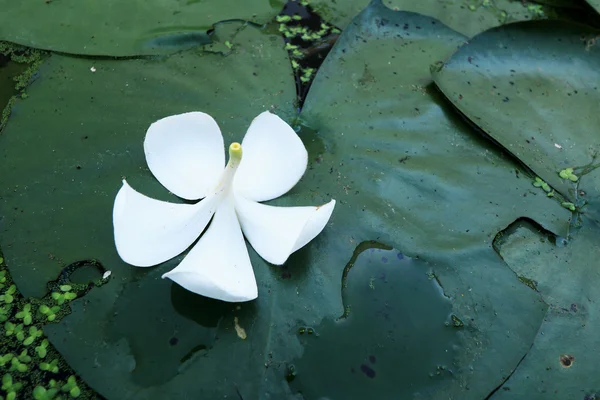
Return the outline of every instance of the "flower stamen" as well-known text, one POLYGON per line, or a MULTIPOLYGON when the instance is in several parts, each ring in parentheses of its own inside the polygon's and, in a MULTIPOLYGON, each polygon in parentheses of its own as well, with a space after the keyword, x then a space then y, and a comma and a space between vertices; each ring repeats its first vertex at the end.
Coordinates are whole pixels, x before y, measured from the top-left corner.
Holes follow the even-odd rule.
POLYGON ((242 157, 242 148, 241 144, 237 142, 233 142, 230 146, 229 149, 229 153, 230 159, 228 165, 229 167, 231 164, 233 159, 234 163, 236 160, 238 164, 242 157))
POLYGON ((215 189, 215 195, 227 195, 232 185, 234 176, 237 169, 241 161, 242 157, 242 148, 241 144, 237 142, 233 142, 229 148, 229 153, 230 157, 226 167, 222 174, 221 178, 215 189))

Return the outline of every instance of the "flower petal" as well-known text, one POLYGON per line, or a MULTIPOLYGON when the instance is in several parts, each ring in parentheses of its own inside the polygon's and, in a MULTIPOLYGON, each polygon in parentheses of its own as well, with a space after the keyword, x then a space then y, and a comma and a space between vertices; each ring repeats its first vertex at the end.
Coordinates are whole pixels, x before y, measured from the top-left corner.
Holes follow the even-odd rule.
POLYGON ((325 227, 333 211, 335 204, 335 199, 320 207, 278 207, 265 205, 246 199, 241 196, 236 196, 236 211, 245 237, 260 256, 267 261, 273 264, 280 265, 284 263, 292 253, 304 246, 319 234, 325 227))
POLYGON ((256 282, 247 249, 233 205, 233 201, 229 196, 221 204, 217 210, 211 224, 206 232, 183 260, 181 264, 163 276, 171 279, 188 290, 204 296, 231 302, 241 302, 255 299, 258 295, 256 282))
POLYGON ((308 157, 306 149, 301 140, 295 132, 287 123, 277 116, 267 111, 262 113, 253 120, 242 142, 243 156, 234 181, 234 187, 236 192, 251 200, 258 201, 264 201, 276 198, 288 192, 300 179, 306 170, 308 157))
POLYGON ((225 165, 224 143, 219 127, 212 117, 202 112, 191 112, 167 117, 153 123, 148 129, 144 143, 144 149, 148 166, 158 181, 170 191, 181 198, 193 200, 205 197, 216 184, 225 165))
POLYGON ((113 211, 113 219, 115 242, 118 253, 125 262, 136 266, 145 267, 155 265, 170 259, 182 252, 194 242, 207 225, 215 211, 218 204, 218 197, 212 196, 194 205, 170 203, 153 199, 141 194, 130 187, 124 179, 123 184, 115 199, 113 211))

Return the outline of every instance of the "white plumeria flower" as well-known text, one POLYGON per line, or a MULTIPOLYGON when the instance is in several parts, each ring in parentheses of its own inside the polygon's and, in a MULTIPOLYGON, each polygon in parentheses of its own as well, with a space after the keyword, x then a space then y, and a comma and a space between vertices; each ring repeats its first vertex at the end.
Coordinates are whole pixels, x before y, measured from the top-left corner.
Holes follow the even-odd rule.
POLYGON ((164 275, 188 290, 208 297, 233 302, 250 301, 259 295, 244 236, 261 257, 272 264, 282 265, 292 253, 304 246, 323 230, 333 212, 335 199, 320 207, 276 207, 258 203, 276 198, 288 192, 300 179, 306 170, 308 155, 303 143, 291 127, 276 115, 265 111, 253 120, 241 144, 235 142, 229 146, 230 157, 225 169, 224 142, 219 127, 212 117, 199 111, 162 118, 150 126, 145 137, 144 150, 149 168, 162 185, 177 196, 189 200, 204 199, 194 204, 178 204, 152 199, 133 190, 125 180, 115 199, 113 214, 114 233, 117 252, 126 263, 141 267, 153 266, 173 258, 188 248, 200 235, 212 219, 210 226, 178 266, 164 275))

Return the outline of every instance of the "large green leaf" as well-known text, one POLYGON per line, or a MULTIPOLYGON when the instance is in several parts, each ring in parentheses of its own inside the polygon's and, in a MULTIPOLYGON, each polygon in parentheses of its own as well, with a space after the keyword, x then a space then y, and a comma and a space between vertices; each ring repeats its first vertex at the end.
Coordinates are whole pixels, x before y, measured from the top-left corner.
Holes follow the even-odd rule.
POLYGON ((436 84, 460 111, 529 167, 545 181, 578 207, 587 206, 582 210, 598 221, 600 217, 600 205, 597 201, 600 191, 600 172, 596 171, 600 146, 600 115, 597 111, 600 95, 597 84, 600 80, 600 50, 595 42, 599 31, 582 26, 559 22, 540 21, 509 25, 486 32, 476 37, 454 54, 435 75, 436 84), (561 170, 573 167, 581 179, 576 183, 558 176, 561 170))
MULTIPOLYGON (((261 393, 266 357, 271 319, 282 321, 297 312, 281 309, 281 314, 271 317, 277 296, 290 293, 295 300, 300 273, 294 272, 297 278, 284 281, 285 293, 268 294, 270 282, 278 279, 281 270, 269 267, 253 254, 253 261, 261 287, 261 299, 238 310, 232 305, 212 307, 212 303, 199 301, 169 281, 159 279, 160 274, 173 267, 177 260, 154 269, 137 269, 122 262, 115 251, 112 233, 112 205, 123 176, 138 190, 153 197, 175 200, 152 176, 145 163, 142 145, 145 132, 150 123, 164 116, 194 110, 208 111, 219 122, 227 142, 241 139, 251 120, 263 110, 269 109, 288 119, 293 115, 294 85, 288 58, 279 37, 237 23, 218 27, 218 35, 234 45, 229 55, 192 50, 163 59, 149 60, 95 60, 54 55, 41 68, 39 77, 29 89, 29 97, 15 105, 9 124, 0 137, 3 223, 0 242, 13 277, 24 295, 42 297, 47 282, 56 278, 65 264, 91 258, 97 259, 112 273, 110 282, 73 303, 73 313, 59 324, 49 325, 44 330, 67 360, 90 385, 109 398, 180 398, 186 394, 193 397, 235 394, 235 382, 244 393, 261 393), (250 339, 245 343, 234 333, 232 311, 247 330, 250 339), (202 357, 203 349, 213 344, 215 327, 220 322, 219 344, 207 359, 202 357)), ((311 205, 325 202, 323 196, 309 196, 311 205)), ((300 262, 307 252, 295 256, 300 262)))
POLYGON ((111 217, 112 202, 124 175, 136 187, 150 195, 165 198, 168 194, 149 172, 144 160, 142 145, 144 134, 150 123, 164 116, 195 110, 207 110, 218 120, 228 142, 242 137, 249 123, 261 110, 270 109, 288 118, 293 112, 294 89, 288 59, 276 36, 266 34, 250 26, 235 23, 218 26, 222 38, 233 43, 233 52, 227 55, 211 53, 212 49, 192 50, 164 59, 115 61, 53 55, 40 70, 40 78, 28 89, 29 97, 14 106, 10 124, 2 134, 0 167, 5 194, 3 200, 4 229, 12 233, 2 236, 2 246, 8 260, 19 254, 19 265, 13 275, 24 295, 40 297, 45 291, 45 283, 55 278, 64 263, 95 257, 109 264, 119 260, 109 240, 112 236, 111 217), (47 261, 50 252, 54 261, 47 261))
POLYGON ((3 19, 0 25, 0 39, 36 48, 76 54, 122 56, 171 53, 177 50, 209 41, 207 31, 217 22, 235 18, 264 23, 280 11, 285 2, 278 0, 246 0, 242 2, 234 0, 207 1, 203 0, 126 0, 83 1, 75 0, 0 0, 3 19))
MULTIPOLYGON (((519 1, 507 0, 464 0, 458 1, 436 0, 384 0, 384 4, 394 10, 415 12, 438 19, 453 29, 467 36, 472 36, 485 30, 508 22, 525 20, 545 17, 544 11, 539 7, 528 7, 519 1)), ((354 16, 357 13, 369 4, 369 0, 348 0, 337 2, 333 2, 326 0, 313 0, 309 3, 334 23, 340 26, 346 26, 354 16)))
MULTIPOLYGON (((302 116, 306 124, 318 131, 328 151, 321 158, 335 179, 330 189, 341 202, 330 230, 347 246, 374 237, 408 255, 429 262, 448 296, 452 298, 454 312, 465 324, 453 371, 454 379, 442 382, 435 394, 428 394, 425 398, 483 398, 501 383, 527 352, 537 331, 546 307, 539 299, 498 257, 490 246, 495 234, 520 216, 529 216, 548 228, 564 235, 569 215, 559 205, 534 191, 525 173, 490 142, 482 138, 454 116, 430 84, 429 65, 449 56, 464 41, 463 37, 435 21, 415 14, 393 12, 375 0, 346 30, 322 66, 308 96, 302 116)), ((326 375, 299 370, 298 377, 309 374, 301 391, 310 393, 313 386, 327 389, 329 398, 344 398, 346 391, 343 386, 334 384, 349 378, 348 366, 343 365, 326 375)), ((307 366, 322 363, 318 351, 307 351, 298 364, 307 366)), ((373 398, 384 397, 388 382, 374 380, 370 387, 373 398)), ((411 382, 400 373, 393 378, 398 387, 410 386, 411 382)), ((328 337, 323 349, 340 339, 339 333, 328 337)), ((354 337, 360 349, 363 343, 360 330, 354 337)), ((423 387, 411 387, 420 393, 423 387)), ((411 328, 420 329, 416 322, 411 328)), ((397 355, 403 360, 404 352, 397 355)))
POLYGON ((412 393, 419 391, 427 398, 444 387, 445 381, 451 378, 463 323, 451 313, 451 301, 444 294, 427 263, 417 259, 411 259, 392 249, 377 249, 378 243, 365 242, 357 248, 356 257, 346 266, 342 296, 345 301, 345 314, 338 320, 328 319, 318 326, 300 330, 299 334, 305 348, 304 354, 294 366, 295 378, 292 383, 307 399, 327 397, 337 399, 369 398, 375 392, 381 399, 392 393, 398 398, 410 398, 412 393))
POLYGON ((499 252, 514 272, 533 283, 549 307, 548 312, 532 347, 527 356, 502 389, 492 399, 512 399, 516 392, 524 398, 538 398, 551 393, 563 399, 593 399, 600 395, 595 351, 600 347, 600 337, 597 332, 600 325, 599 291, 600 277, 597 261, 600 256, 598 242, 600 227, 593 221, 585 221, 584 226, 566 246, 558 239, 528 222, 519 222, 507 230, 498 244, 499 252))
POLYGON ((534 398, 542 392, 559 394, 561 398, 595 398, 598 383, 596 361, 589 357, 590 351, 600 346, 597 331, 600 324, 597 293, 600 277, 597 266, 599 206, 597 200, 600 188, 600 175, 596 169, 600 141, 597 130, 600 122, 596 108, 600 96, 596 87, 599 79, 600 55, 595 42, 598 32, 586 27, 555 22, 536 22, 515 24, 486 32, 475 38, 453 55, 443 68, 434 73, 437 84, 459 110, 544 179, 567 199, 582 209, 584 216, 578 222, 584 226, 575 231, 569 241, 547 234, 530 223, 517 223, 501 235, 497 246, 501 255, 520 278, 541 294, 549 309, 531 350, 501 391, 496 392, 494 398, 511 398, 511 393, 518 393, 525 398, 534 398), (568 167, 574 167, 580 179, 575 183, 560 177, 559 172, 568 167))

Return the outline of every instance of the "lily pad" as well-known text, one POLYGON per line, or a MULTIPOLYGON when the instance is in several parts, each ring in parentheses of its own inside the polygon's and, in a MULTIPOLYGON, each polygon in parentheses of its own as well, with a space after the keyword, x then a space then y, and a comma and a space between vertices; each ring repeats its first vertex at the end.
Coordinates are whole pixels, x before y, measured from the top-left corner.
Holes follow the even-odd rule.
POLYGON ((12 45, 0 42, 0 132, 1 132, 9 117, 12 105, 18 96, 27 96, 24 92, 25 87, 27 86, 42 60, 42 55, 40 51, 12 45))
MULTIPOLYGON (((505 0, 495 0, 489 1, 477 0, 457 1, 435 0, 384 0, 384 4, 392 10, 415 12, 438 19, 442 22, 458 32, 470 37, 490 28, 511 22, 540 18, 546 18, 545 10, 540 6, 534 7, 528 6, 519 1, 505 0)), ((310 4, 317 10, 325 15, 331 21, 339 26, 346 26, 357 13, 369 4, 369 0, 349 0, 342 2, 332 2, 325 0, 312 0, 310 4)))
MULTIPOLYGON (((458 358, 453 366, 454 379, 448 381, 431 398, 465 397, 464 387, 469 387, 469 398, 482 399, 494 390, 527 352, 536 334, 546 307, 497 256, 491 246, 494 235, 520 216, 527 215, 549 229, 566 234, 569 214, 556 203, 532 189, 527 173, 495 146, 459 120, 431 85, 429 66, 448 57, 466 39, 433 19, 415 14, 391 11, 376 1, 371 4, 345 31, 321 68, 308 95, 302 115, 303 121, 319 133, 328 152, 320 157, 335 178, 334 196, 340 200, 330 232, 337 232, 342 242, 360 242, 377 235, 378 240, 412 257, 417 257, 430 263, 445 292, 453 301, 453 312, 465 323, 458 358), (339 224, 345 213, 353 214, 360 223, 339 224)), ((306 385, 322 385, 318 382, 307 381, 306 385)), ((320 379, 334 379, 331 374, 320 379)))
POLYGON ((161 0, 143 1, 129 1, 109 0, 98 2, 85 2, 74 0, 28 0, 20 1, 0 0, 0 8, 3 14, 3 22, 0 26, 0 39, 36 48, 74 54, 120 56, 147 55, 171 53, 192 46, 209 42, 207 31, 217 22, 233 19, 240 19, 261 23, 266 22, 279 12, 285 2, 276 0, 249 0, 241 2, 234 0, 205 1, 199 0, 185 0, 169 1, 161 0))
POLYGON ((285 116, 293 114, 294 89, 287 57, 276 36, 267 35, 248 25, 236 23, 220 26, 221 35, 228 38, 236 32, 232 54, 226 55, 199 50, 191 50, 166 59, 150 60, 98 60, 54 55, 40 69, 39 78, 29 89, 29 98, 15 103, 9 125, 3 133, 0 168, 3 172, 3 185, 10 194, 3 196, 3 229, 12 233, 1 236, 6 260, 21 254, 18 268, 11 269, 23 295, 41 297, 45 291, 45 283, 56 278, 63 265, 91 256, 110 264, 119 260, 115 249, 106 245, 112 241, 112 203, 123 176, 141 191, 148 190, 147 195, 173 200, 146 168, 142 145, 145 131, 152 122, 167 115, 206 108, 219 121, 227 143, 242 136, 246 127, 259 110, 270 109, 285 116), (33 147, 37 149, 34 156, 27 155, 33 147), (223 83, 218 83, 216 77, 223 77, 223 83))
MULTIPOLYGON (((153 177, 146 167, 142 144, 146 129, 154 121, 167 115, 196 110, 208 111, 219 122, 227 143, 242 137, 251 120, 263 110, 268 109, 288 119, 293 114, 294 84, 288 59, 280 38, 243 23, 218 25, 216 34, 232 44, 225 55, 217 49, 191 50, 164 59, 94 60, 54 54, 40 69, 39 77, 28 91, 29 97, 16 103, 9 123, 0 138, 2 150, 0 166, 3 176, 1 245, 12 275, 23 295, 41 297, 46 291, 46 282, 56 279, 64 266, 78 260, 95 258, 111 273, 110 282, 72 303, 73 313, 60 323, 47 326, 44 331, 66 359, 90 385, 110 399, 129 394, 147 398, 161 392, 168 398, 180 396, 194 388, 201 394, 212 388, 213 393, 235 395, 235 386, 229 382, 214 383, 226 376, 240 383, 241 390, 253 381, 243 382, 230 374, 239 357, 249 360, 251 367, 239 369, 240 375, 252 369, 260 374, 261 345, 250 347, 233 333, 233 316, 229 315, 219 339, 224 344, 222 357, 228 361, 212 375, 202 372, 206 384, 198 384, 198 373, 188 367, 200 360, 203 367, 212 362, 199 356, 214 338, 210 333, 225 314, 236 310, 231 304, 214 318, 190 316, 189 305, 171 297, 172 282, 159 278, 177 259, 159 269, 143 270, 124 264, 115 252, 112 228, 112 206, 123 175, 137 189, 153 197, 177 202, 153 177), (129 324, 134 318, 144 319, 145 329, 137 330, 129 324), (236 348, 258 352, 244 356, 236 348), (149 342, 148 332, 160 332, 149 342), (164 369, 152 370, 158 360, 164 369), (165 374, 155 381, 157 371, 165 374), (140 298, 153 301, 140 304, 140 298), (225 344, 229 335, 232 345, 225 344), (167 379, 179 373, 178 379, 167 379)), ((250 338, 265 338, 255 331, 268 329, 269 309, 272 298, 263 292, 261 323, 251 314, 236 313, 241 325, 246 326, 250 338)), ((269 276, 269 268, 255 259, 254 264, 269 276)), ((196 312, 204 315, 216 312, 199 307, 196 312)), ((249 313, 257 306, 245 305, 249 313)))
POLYGON ((514 24, 494 29, 477 36, 453 55, 442 68, 434 72, 436 84, 460 111, 530 168, 544 181, 564 197, 563 203, 571 203, 596 221, 600 220, 600 205, 596 200, 600 194, 600 173, 595 169, 599 164, 600 138, 598 131, 600 117, 596 109, 600 96, 597 83, 600 79, 600 48, 595 44, 600 31, 579 25, 554 21, 538 21, 514 24), (569 179, 572 174, 579 178, 569 179))
POLYGON ((600 284, 600 272, 597 267, 597 260, 600 254, 597 242, 600 232, 600 227, 595 221, 585 221, 582 227, 568 243, 527 221, 519 221, 507 229, 497 244, 499 253, 511 268, 521 277, 535 283, 535 289, 550 307, 531 349, 501 390, 494 395, 492 399, 510 399, 515 392, 527 399, 553 393, 563 398, 593 399, 600 395, 597 373, 597 361, 592 352, 600 346, 600 338, 597 333, 600 322, 600 314, 598 288, 600 284))
POLYGON ((337 321, 327 320, 315 327, 300 328, 298 334, 305 347, 304 355, 288 368, 295 374, 291 384, 307 398, 369 398, 373 393, 386 394, 392 393, 399 398, 407 398, 416 392, 427 398, 441 386, 442 381, 452 376, 462 322, 451 313, 452 304, 444 294, 429 266, 421 260, 412 259, 393 249, 381 249, 379 243, 365 242, 358 247, 353 260, 346 266, 342 296, 345 300, 345 312, 337 321))

